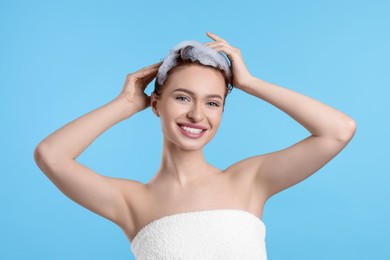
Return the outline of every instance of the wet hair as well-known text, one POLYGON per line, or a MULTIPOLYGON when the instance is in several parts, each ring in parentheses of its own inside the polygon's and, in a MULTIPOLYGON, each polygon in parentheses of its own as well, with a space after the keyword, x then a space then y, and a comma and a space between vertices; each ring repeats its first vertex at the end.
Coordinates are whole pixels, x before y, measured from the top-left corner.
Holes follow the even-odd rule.
POLYGON ((231 68, 227 58, 222 54, 207 46, 195 41, 185 41, 180 43, 170 50, 170 53, 164 58, 163 62, 159 68, 156 78, 154 92, 156 96, 160 96, 165 82, 167 82, 168 77, 177 69, 190 64, 196 64, 208 67, 221 73, 225 81, 226 90, 225 93, 225 99, 228 93, 230 93, 233 88, 231 81, 232 77, 231 68))

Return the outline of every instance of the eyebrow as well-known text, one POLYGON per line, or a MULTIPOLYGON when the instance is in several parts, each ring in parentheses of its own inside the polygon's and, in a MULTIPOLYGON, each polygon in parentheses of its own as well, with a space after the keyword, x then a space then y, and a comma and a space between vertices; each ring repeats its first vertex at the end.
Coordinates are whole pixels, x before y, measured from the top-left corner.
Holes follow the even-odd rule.
MULTIPOLYGON (((195 96, 195 93, 187 89, 183 88, 178 88, 174 90, 171 93, 177 92, 182 91, 180 92, 185 92, 193 96, 195 96)), ((217 94, 213 94, 205 96, 208 98, 218 98, 222 100, 224 99, 219 95, 217 94)))

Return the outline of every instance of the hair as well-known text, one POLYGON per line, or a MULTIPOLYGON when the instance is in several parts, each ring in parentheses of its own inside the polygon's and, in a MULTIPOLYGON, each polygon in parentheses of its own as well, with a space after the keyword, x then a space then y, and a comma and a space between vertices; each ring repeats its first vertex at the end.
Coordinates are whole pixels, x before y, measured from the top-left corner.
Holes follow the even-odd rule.
MULTIPOLYGON (((179 55, 176 59, 175 62, 176 65, 170 69, 167 73, 167 77, 162 85, 157 82, 159 82, 158 75, 155 81, 154 94, 158 97, 162 94, 163 88, 165 84, 168 80, 169 76, 173 74, 177 69, 192 64, 197 64, 201 66, 207 67, 219 72, 223 76, 225 83, 226 88, 225 95, 224 103, 225 105, 225 100, 228 94, 232 91, 233 87, 234 86, 230 84, 228 76, 224 72, 224 71, 211 65, 205 65, 201 63, 197 60, 185 59, 185 56, 183 59, 183 55, 179 55)), ((184 52, 182 51, 181 53, 185 53, 185 50, 184 52)))

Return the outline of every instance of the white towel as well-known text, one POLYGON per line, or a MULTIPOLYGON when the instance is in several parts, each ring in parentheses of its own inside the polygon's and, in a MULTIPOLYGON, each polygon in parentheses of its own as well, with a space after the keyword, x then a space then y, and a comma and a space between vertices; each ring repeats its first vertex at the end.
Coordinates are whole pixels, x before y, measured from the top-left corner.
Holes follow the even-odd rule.
POLYGON ((263 222, 253 214, 243 210, 233 209, 217 209, 215 210, 207 210, 179 213, 159 218, 144 226, 137 234, 131 243, 131 249, 137 260, 192 260, 208 260, 212 259, 235 260, 267 260, 265 241, 266 228, 263 222))

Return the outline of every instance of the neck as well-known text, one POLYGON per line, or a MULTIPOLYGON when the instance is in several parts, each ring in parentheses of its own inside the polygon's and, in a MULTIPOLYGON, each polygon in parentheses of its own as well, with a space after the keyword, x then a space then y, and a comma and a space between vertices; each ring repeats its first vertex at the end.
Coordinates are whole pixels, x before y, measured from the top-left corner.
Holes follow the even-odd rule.
POLYGON ((181 186, 185 186, 200 178, 204 177, 212 172, 214 168, 204 160, 203 149, 195 150, 185 150, 179 147, 164 139, 162 156, 160 169, 157 174, 157 176, 167 179, 173 180, 176 183, 181 186))

